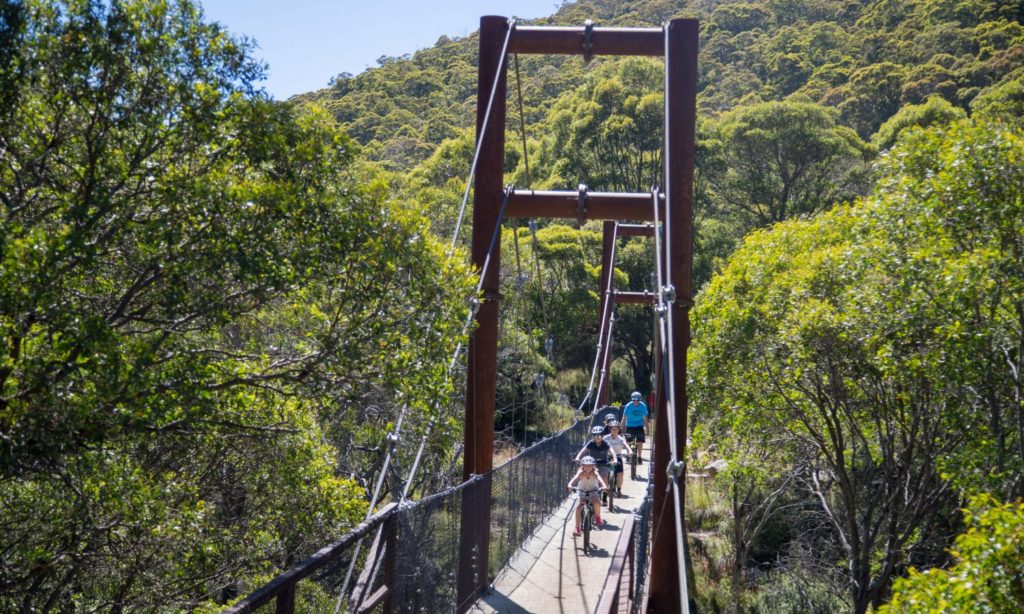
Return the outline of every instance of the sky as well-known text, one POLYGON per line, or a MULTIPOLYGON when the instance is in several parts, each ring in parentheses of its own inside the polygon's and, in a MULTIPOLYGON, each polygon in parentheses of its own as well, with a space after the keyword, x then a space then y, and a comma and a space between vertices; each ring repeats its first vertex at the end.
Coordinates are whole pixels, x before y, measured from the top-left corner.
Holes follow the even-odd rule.
POLYGON ((479 29, 479 18, 484 15, 497 15, 527 19, 549 16, 562 4, 561 0, 285 0, 200 0, 208 21, 220 21, 233 35, 244 35, 255 40, 258 46, 253 55, 269 65, 268 79, 262 84, 274 98, 280 99, 326 87, 331 78, 343 72, 356 74, 376 65, 377 58, 384 56, 400 56, 433 46, 440 36, 463 37, 479 29))

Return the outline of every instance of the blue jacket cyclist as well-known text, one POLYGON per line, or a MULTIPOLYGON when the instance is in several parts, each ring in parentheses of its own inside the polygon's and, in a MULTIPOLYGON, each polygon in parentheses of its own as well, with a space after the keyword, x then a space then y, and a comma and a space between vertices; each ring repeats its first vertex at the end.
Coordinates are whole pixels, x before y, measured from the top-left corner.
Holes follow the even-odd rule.
POLYGON ((631 395, 631 400, 623 407, 623 419, 627 434, 631 436, 636 445, 637 462, 643 462, 642 453, 643 445, 646 440, 645 434, 649 428, 649 412, 646 404, 642 402, 641 395, 638 391, 634 391, 631 395))

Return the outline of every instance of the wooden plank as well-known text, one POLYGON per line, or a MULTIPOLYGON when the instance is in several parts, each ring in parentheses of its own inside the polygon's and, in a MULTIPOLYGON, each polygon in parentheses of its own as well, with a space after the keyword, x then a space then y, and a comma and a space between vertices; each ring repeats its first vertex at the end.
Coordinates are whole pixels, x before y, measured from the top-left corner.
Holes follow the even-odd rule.
POLYGON ((649 224, 618 224, 618 236, 636 236, 653 237, 654 229, 653 225, 649 224))

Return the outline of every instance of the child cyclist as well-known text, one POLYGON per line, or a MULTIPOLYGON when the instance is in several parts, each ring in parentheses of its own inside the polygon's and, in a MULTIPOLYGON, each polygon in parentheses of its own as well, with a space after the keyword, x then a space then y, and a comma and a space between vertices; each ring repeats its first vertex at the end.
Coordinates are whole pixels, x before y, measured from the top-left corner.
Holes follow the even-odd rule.
POLYGON ((572 492, 575 483, 580 492, 579 497, 579 503, 576 508, 574 536, 579 536, 581 532, 582 509, 584 497, 589 497, 595 511, 595 521, 597 525, 604 524, 600 514, 601 506, 598 492, 609 488, 596 469, 594 457, 587 456, 582 458, 580 468, 566 486, 572 492))
POLYGON ((624 479, 623 457, 633 454, 633 452, 624 436, 620 434, 620 424, 617 420, 613 420, 608 423, 610 433, 603 438, 612 448, 617 458, 616 469, 617 473, 616 484, 609 486, 616 489, 616 496, 622 496, 621 490, 624 479))
MULTIPOLYGON (((617 462, 616 454, 614 450, 604 439, 604 427, 600 426, 593 426, 591 430, 592 440, 587 442, 576 455, 575 460, 580 461, 581 457, 589 456, 594 459, 598 472, 605 483, 607 484, 609 471, 609 462, 617 462)), ((601 524, 600 517, 598 517, 598 524, 601 524)))

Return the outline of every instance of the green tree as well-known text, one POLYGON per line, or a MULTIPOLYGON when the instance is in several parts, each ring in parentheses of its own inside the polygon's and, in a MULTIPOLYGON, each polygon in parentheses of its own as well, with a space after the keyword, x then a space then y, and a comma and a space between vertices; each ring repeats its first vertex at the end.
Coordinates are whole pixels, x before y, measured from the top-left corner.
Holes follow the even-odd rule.
POLYGON ((705 143, 710 152, 704 164, 712 190, 711 201, 716 209, 736 219, 747 230, 822 211, 836 202, 851 198, 862 192, 866 169, 864 160, 869 151, 865 144, 849 129, 837 125, 835 112, 809 102, 787 101, 763 103, 741 107, 725 115, 712 130, 718 137, 705 143))
POLYGON ((942 125, 966 117, 966 113, 938 96, 931 96, 925 103, 905 106, 882 125, 872 138, 872 143, 877 149, 882 150, 892 147, 904 131, 912 127, 925 127, 935 125, 942 125))
MULTIPOLYGON (((273 103, 255 88, 263 69, 249 58, 249 46, 204 20, 192 1, 30 1, 6 6, 0 74, 5 102, 0 112, 0 454, 0 609, 171 609, 224 600, 346 530, 365 512, 364 490, 352 478, 373 463, 346 445, 360 438, 378 438, 401 402, 425 414, 450 391, 444 368, 458 338, 469 286, 465 269, 446 257, 417 210, 389 200, 386 183, 355 184, 348 175, 356 147, 322 112, 273 103), (387 394, 389 411, 370 412, 367 401, 387 394)), ((450 414, 438 415, 448 431, 450 414)))
POLYGON ((1019 436, 1007 427, 1020 417, 1018 365, 1022 346, 1020 253, 1022 186, 1018 180, 1024 147, 1018 130, 963 122, 946 129, 912 132, 886 159, 874 195, 853 206, 841 208, 804 223, 789 222, 751 236, 699 300, 694 326, 694 405, 721 437, 760 447, 774 445, 793 455, 787 471, 816 499, 845 558, 855 611, 884 602, 892 578, 903 565, 920 561, 942 535, 943 515, 953 503, 953 484, 1007 493, 1020 485, 1021 461, 1007 454, 1019 436))
POLYGON ((556 103, 548 119, 540 128, 549 136, 538 166, 549 169, 547 183, 563 188, 585 182, 594 190, 644 192, 660 180, 663 121, 662 69, 651 60, 633 59, 605 66, 575 91, 565 95, 556 103))
POLYGON ((897 580, 894 586, 892 601, 878 610, 881 614, 900 612, 927 613, 963 613, 983 611, 1000 612, 1020 611, 1024 608, 1024 582, 1020 571, 1024 568, 1024 504, 1000 504, 990 496, 981 495, 972 499, 968 508, 964 510, 968 531, 957 537, 953 550, 956 563, 948 569, 933 569, 923 572, 912 569, 908 577, 897 580))

